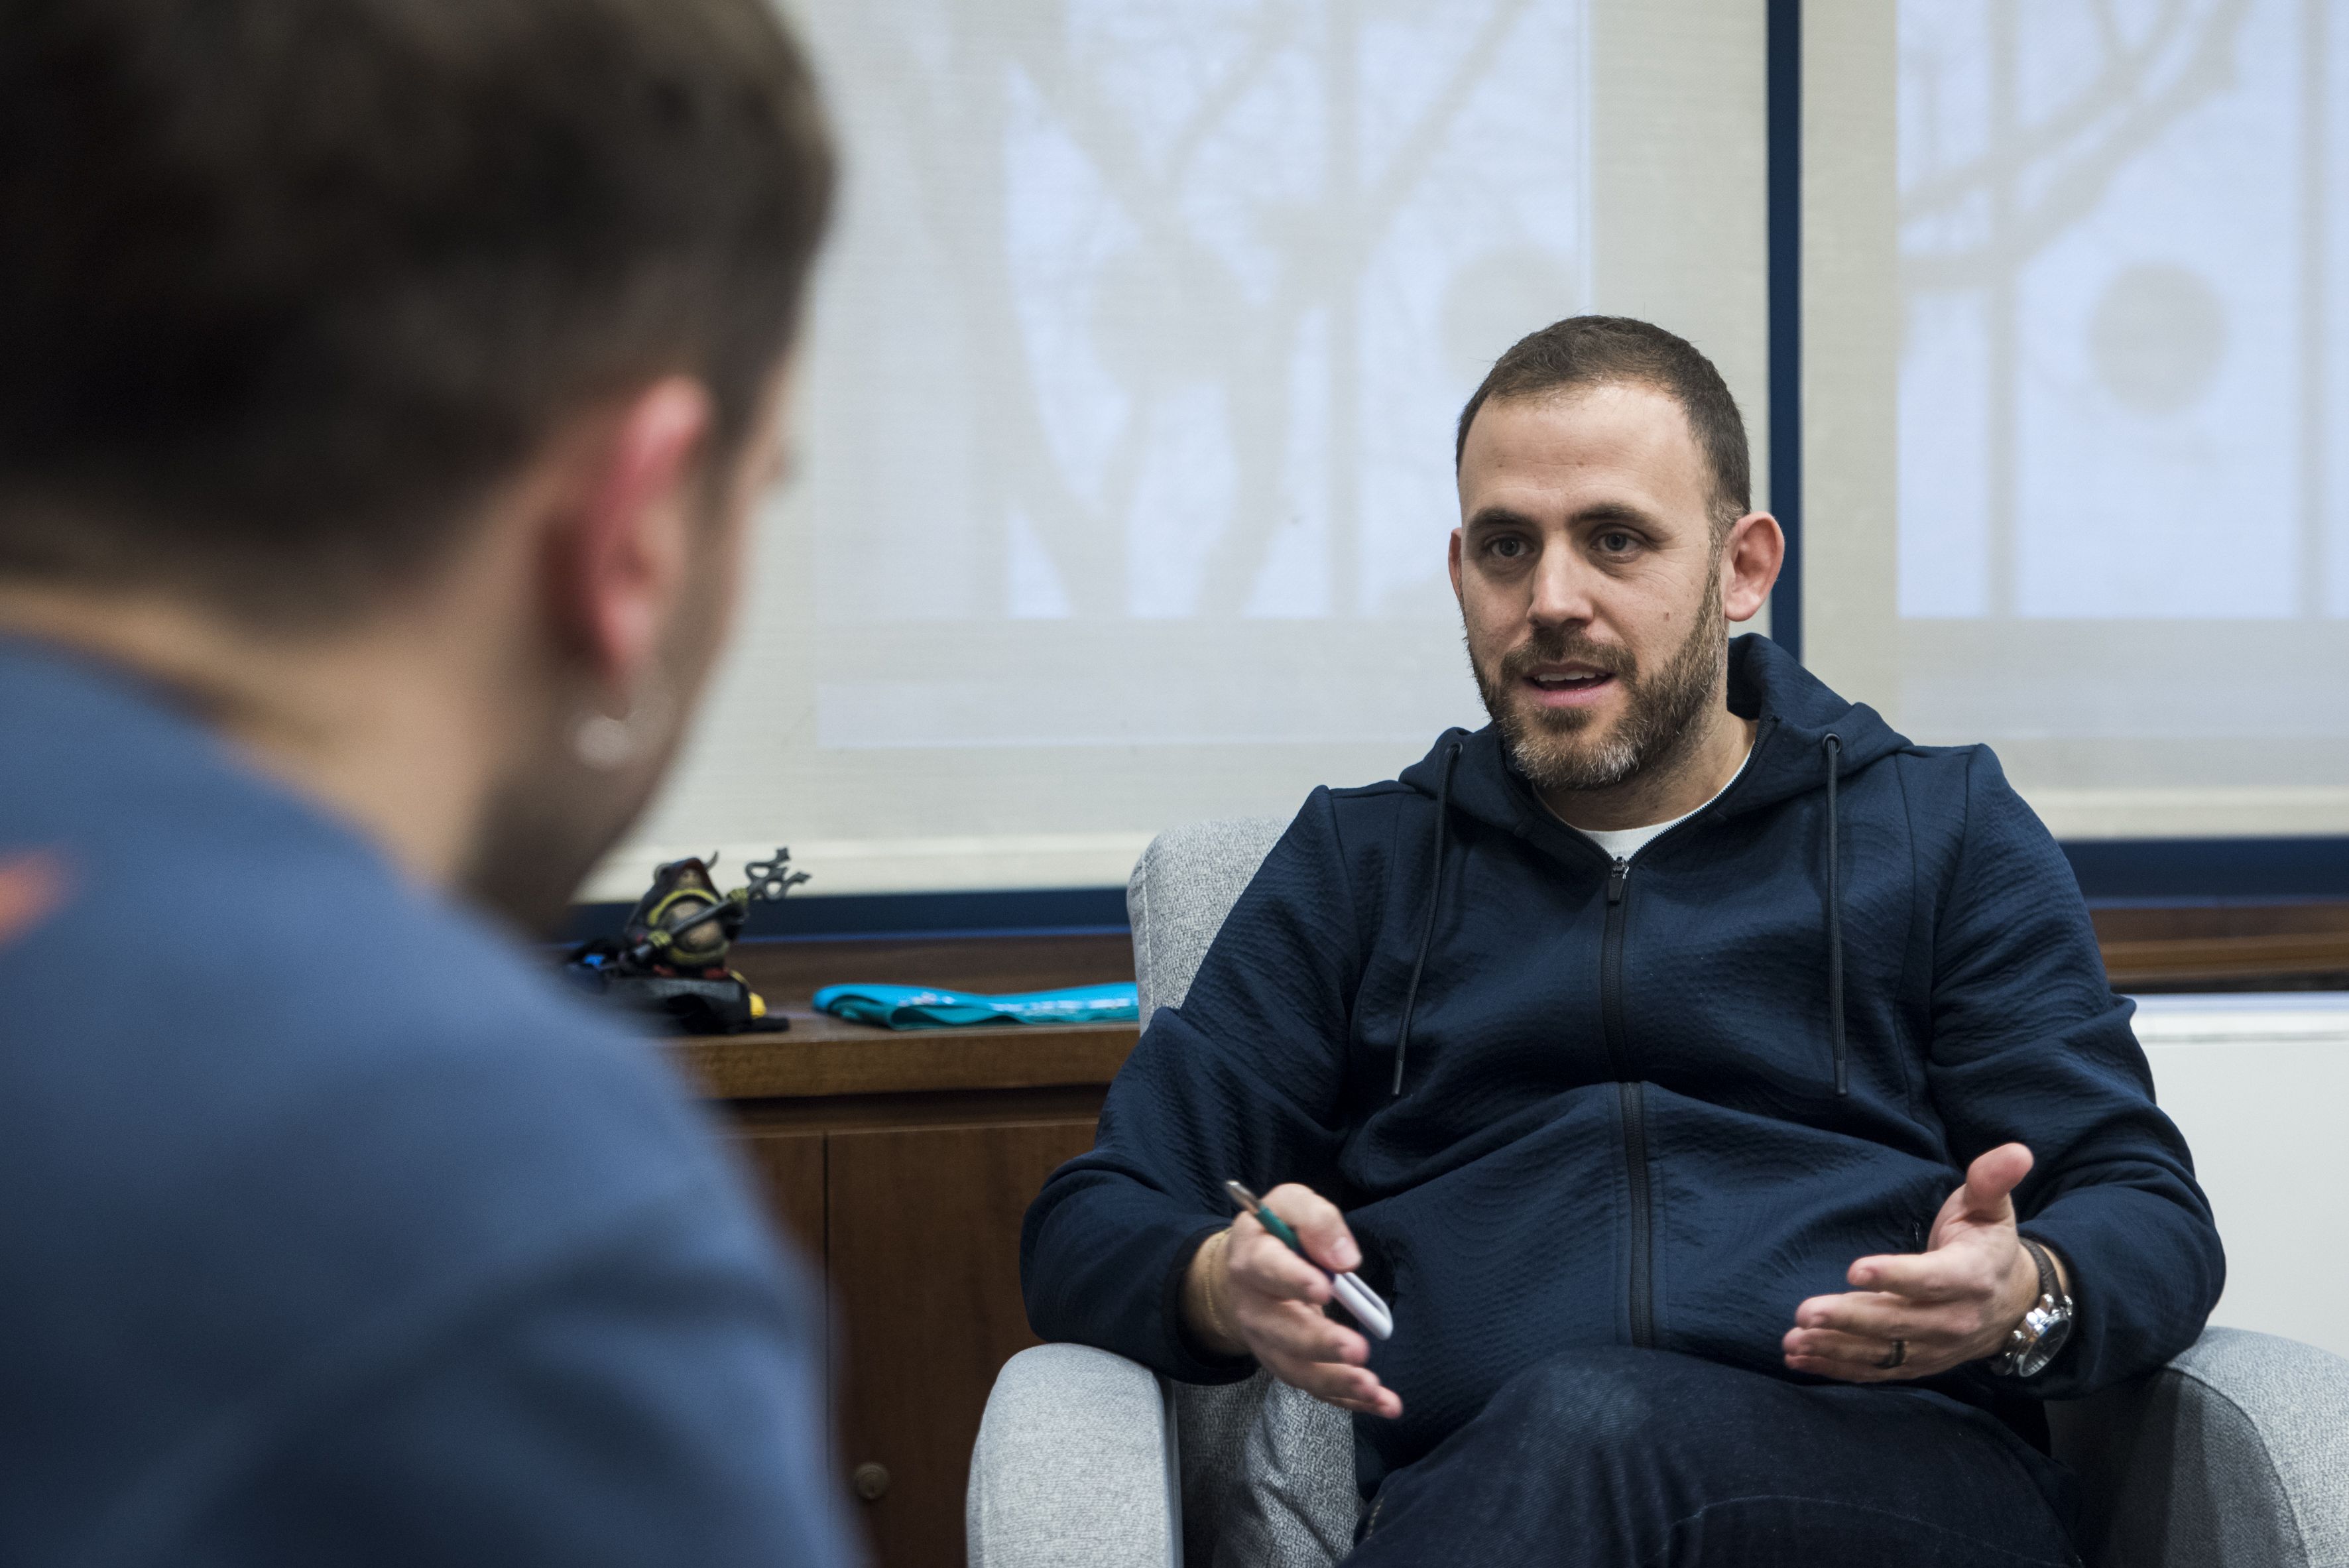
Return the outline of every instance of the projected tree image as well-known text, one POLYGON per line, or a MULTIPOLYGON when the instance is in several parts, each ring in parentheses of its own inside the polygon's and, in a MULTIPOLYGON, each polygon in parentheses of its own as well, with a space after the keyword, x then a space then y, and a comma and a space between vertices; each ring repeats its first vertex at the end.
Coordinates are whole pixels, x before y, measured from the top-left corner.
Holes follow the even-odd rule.
POLYGON ((2275 618, 2349 613, 2344 511, 2332 498, 2348 434, 2349 292, 2338 188, 2349 172, 2349 119, 2335 75, 2349 19, 2323 0, 1904 0, 1899 12, 1899 223, 1904 317, 1900 423, 1900 605, 1908 617, 2275 618))
POLYGON ((792 406, 793 480, 763 506, 743 577, 741 630, 675 786, 598 885, 632 899, 654 864, 721 846, 730 857, 791 842, 823 893, 1115 885, 1154 833, 1178 821, 1293 811, 1315 787, 1393 778, 1450 727, 1485 723, 1446 573, 1456 412, 1495 356, 1524 333, 1603 302, 1686 331, 1719 362, 1761 434, 1767 330, 1764 35, 1758 5, 1580 0, 778 0, 802 26, 843 153, 838 220, 819 266, 792 406))
POLYGON ((1584 296, 1582 20, 1580 5, 1506 0, 1432 6, 1354 0, 1057 0, 1022 7, 872 0, 853 8, 811 7, 819 44, 857 82, 846 251, 829 283, 839 341, 858 346, 821 369, 836 401, 904 407, 911 444, 823 475, 826 566, 876 529, 942 564, 934 583, 884 601, 851 573, 826 578, 839 615, 1033 620, 1449 616, 1440 543, 1453 511, 1448 420, 1491 358, 1519 333, 1578 308, 1584 296))

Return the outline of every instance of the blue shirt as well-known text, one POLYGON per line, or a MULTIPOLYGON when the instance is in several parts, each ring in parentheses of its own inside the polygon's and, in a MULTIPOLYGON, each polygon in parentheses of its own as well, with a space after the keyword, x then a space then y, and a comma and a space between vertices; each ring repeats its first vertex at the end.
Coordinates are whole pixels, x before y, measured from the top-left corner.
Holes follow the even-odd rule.
POLYGON ((0 1562, 11 1563, 843 1563, 854 1560, 824 1461, 823 1316, 800 1267, 784 1257, 701 1116, 647 1045, 562 991, 510 937, 404 881, 356 833, 247 767, 202 726, 122 673, 30 642, 0 641, 0 1562))

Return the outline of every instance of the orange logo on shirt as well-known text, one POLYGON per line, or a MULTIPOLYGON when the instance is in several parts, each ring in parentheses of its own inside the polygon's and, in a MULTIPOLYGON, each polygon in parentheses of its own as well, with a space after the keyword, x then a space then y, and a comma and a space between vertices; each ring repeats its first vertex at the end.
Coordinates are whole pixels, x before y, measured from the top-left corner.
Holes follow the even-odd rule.
POLYGON ((55 854, 44 851, 0 861, 0 945, 5 945, 28 931, 64 901, 67 881, 62 862, 55 854))

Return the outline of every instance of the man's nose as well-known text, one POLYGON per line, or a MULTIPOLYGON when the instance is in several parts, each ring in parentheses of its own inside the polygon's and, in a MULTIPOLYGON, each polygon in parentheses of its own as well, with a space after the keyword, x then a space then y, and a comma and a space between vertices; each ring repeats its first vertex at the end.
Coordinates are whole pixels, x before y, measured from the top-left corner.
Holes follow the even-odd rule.
POLYGON ((1572 624, 1589 621, 1594 617, 1593 572, 1576 552, 1554 546, 1545 549, 1533 577, 1533 594, 1527 614, 1535 623, 1547 625, 1572 624))

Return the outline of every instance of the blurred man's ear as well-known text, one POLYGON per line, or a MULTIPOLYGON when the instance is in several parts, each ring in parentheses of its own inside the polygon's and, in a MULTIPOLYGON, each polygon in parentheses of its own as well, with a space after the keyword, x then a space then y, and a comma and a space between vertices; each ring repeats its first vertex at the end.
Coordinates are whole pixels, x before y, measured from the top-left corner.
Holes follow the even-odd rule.
POLYGON ((661 655, 688 584, 696 542, 709 503, 704 469, 713 420, 713 401, 698 381, 674 376, 650 385, 585 424, 564 464, 567 471, 549 519, 548 562, 553 614, 562 633, 573 639, 591 677, 624 712, 661 655))

